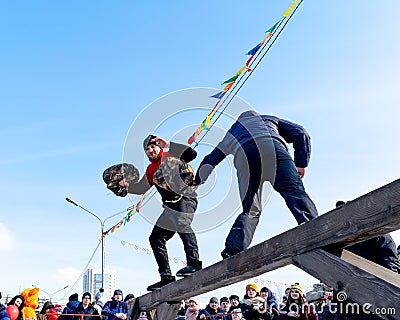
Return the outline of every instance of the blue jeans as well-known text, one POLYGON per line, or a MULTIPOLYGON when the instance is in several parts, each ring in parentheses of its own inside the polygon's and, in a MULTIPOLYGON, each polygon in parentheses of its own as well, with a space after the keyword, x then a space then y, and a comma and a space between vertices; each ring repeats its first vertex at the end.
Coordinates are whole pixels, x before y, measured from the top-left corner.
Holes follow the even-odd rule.
POLYGON ((284 145, 275 139, 265 137, 245 144, 240 151, 236 154, 234 158, 243 210, 234 223, 226 239, 224 252, 236 253, 247 249, 250 245, 261 214, 262 206, 262 186, 265 181, 270 182, 273 187, 284 199, 287 206, 295 218, 298 224, 308 221, 317 217, 318 213, 315 205, 306 192, 304 186, 294 163, 289 153, 284 145))

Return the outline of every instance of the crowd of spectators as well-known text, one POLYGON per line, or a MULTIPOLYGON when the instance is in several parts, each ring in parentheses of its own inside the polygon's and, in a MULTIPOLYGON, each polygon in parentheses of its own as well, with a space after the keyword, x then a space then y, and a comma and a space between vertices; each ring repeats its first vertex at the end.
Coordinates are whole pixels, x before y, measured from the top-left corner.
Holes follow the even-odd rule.
MULTIPOLYGON (((338 307, 336 296, 337 292, 322 283, 315 284, 310 292, 304 292, 299 283, 295 283, 286 289, 282 298, 278 299, 275 293, 266 287, 258 288, 256 284, 250 282, 245 288, 242 299, 235 293, 218 298, 213 296, 206 305, 201 305, 198 298, 194 297, 182 300, 176 319, 181 320, 284 320, 288 319, 309 320, 326 320, 381 319, 372 313, 354 313, 353 307, 351 313, 338 307)), ((69 300, 64 308, 47 300, 43 305, 41 310, 36 313, 37 319, 25 319, 23 311, 26 301, 23 295, 16 295, 4 304, 0 303, 0 320, 120 320, 126 320, 128 316, 128 303, 136 298, 133 294, 127 294, 124 299, 122 290, 116 289, 110 300, 105 297, 104 289, 100 289, 93 298, 90 292, 83 293, 80 300, 77 293, 70 295, 69 300)), ((392 267, 393 260, 390 265, 379 263, 388 269, 395 271, 392 267)), ((400 245, 397 249, 398 259, 400 262, 400 245)), ((146 320, 146 314, 142 313, 140 317, 146 320)), ((355 303, 350 300, 346 303, 355 303)))

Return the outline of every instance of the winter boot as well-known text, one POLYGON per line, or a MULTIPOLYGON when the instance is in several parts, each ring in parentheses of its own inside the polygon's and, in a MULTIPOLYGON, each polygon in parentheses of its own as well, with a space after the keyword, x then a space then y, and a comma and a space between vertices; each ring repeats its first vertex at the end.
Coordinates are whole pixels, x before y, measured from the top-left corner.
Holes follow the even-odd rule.
POLYGON ((175 281, 175 277, 171 275, 161 275, 161 281, 158 282, 151 285, 147 287, 147 291, 153 291, 159 289, 164 286, 175 281))
POLYGON ((183 277, 191 275, 193 273, 202 269, 202 261, 197 260, 195 261, 189 262, 187 266, 181 269, 177 272, 176 276, 181 277, 183 277))

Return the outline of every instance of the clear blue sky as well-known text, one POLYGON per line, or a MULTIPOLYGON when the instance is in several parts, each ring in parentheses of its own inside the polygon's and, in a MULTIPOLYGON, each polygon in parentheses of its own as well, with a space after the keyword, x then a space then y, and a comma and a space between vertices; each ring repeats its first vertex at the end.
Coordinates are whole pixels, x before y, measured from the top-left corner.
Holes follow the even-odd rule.
MULTIPOLYGON (((1 1, 0 6, 0 99, 2 122, 0 130, 2 178, 0 183, 1 197, 0 219, 1 291, 13 294, 33 283, 50 293, 74 283, 97 245, 101 225, 93 217, 65 202, 67 195, 104 218, 129 206, 132 202, 109 195, 101 179, 103 169, 121 161, 126 136, 133 121, 146 106, 170 92, 193 87, 214 87, 222 90, 221 84, 244 64, 246 52, 262 40, 265 31, 278 20, 291 1, 253 1, 249 4, 224 0, 199 2, 79 1, 1 1)), ((399 90, 400 50, 398 39, 400 4, 396 1, 305 1, 264 60, 240 92, 240 96, 261 113, 276 115, 304 125, 312 136, 312 159, 303 183, 322 214, 330 210, 338 199, 350 200, 399 178, 397 138, 400 98, 399 90)), ((143 293, 148 285, 158 280, 157 268, 153 257, 121 245, 121 240, 149 248, 148 237, 152 227, 142 216, 136 216, 133 221, 106 239, 106 267, 117 270, 117 284, 124 292, 143 293)), ((273 193, 263 213, 253 245, 295 226, 295 222, 279 196, 273 193)), ((217 228, 199 234, 200 255, 206 267, 219 260, 225 237, 232 223, 231 219, 217 228)), ((291 266, 259 278, 288 283, 298 280, 309 285, 314 280, 291 266)), ((183 260, 183 250, 178 236, 169 242, 170 255, 183 260)), ((203 120, 205 113, 198 118, 191 116, 174 124, 177 129, 203 120)), ((244 294, 244 287, 226 288, 225 293, 244 294)), ((91 267, 100 267, 100 251, 92 261, 91 267)), ((199 201, 205 203, 215 198, 216 194, 211 192, 199 201)), ((148 132, 138 132, 139 143, 148 132)), ((161 211, 155 198, 155 214, 161 211)), ((392 234, 400 244, 400 233, 392 234)), ((80 284, 73 292, 82 293, 80 284)), ((174 272, 180 267, 173 265, 174 272)))

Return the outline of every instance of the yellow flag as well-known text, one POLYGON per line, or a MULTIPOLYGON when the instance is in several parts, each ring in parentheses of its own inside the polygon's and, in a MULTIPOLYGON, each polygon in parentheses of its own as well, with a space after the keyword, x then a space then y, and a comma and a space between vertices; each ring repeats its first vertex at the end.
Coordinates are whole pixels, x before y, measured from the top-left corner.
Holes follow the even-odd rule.
POLYGON ((283 12, 283 17, 287 17, 292 10, 294 6, 295 6, 298 1, 299 0, 294 0, 293 2, 286 11, 283 12))

